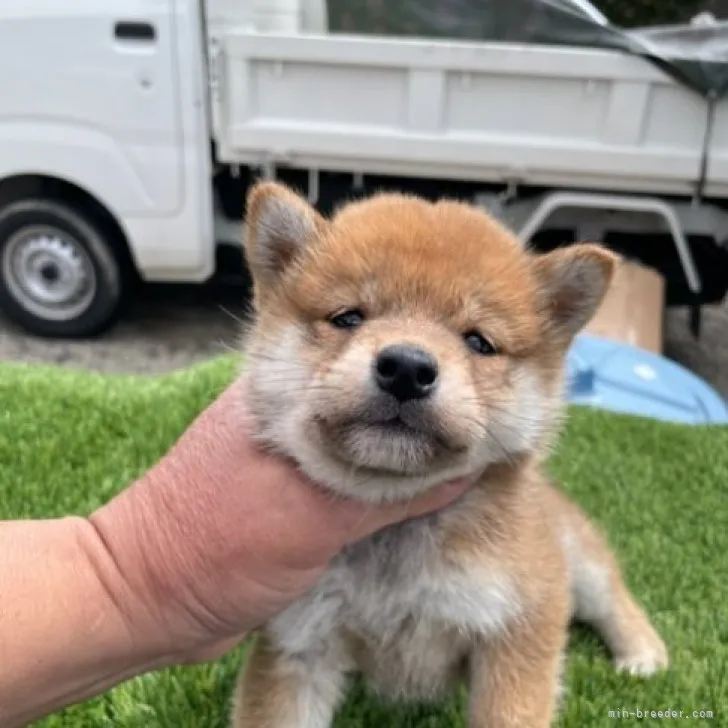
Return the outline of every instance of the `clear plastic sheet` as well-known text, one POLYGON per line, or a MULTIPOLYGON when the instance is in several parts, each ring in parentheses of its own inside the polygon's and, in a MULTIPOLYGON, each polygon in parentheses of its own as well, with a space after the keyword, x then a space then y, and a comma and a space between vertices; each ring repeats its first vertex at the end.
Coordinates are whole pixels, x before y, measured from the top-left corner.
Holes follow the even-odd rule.
POLYGON ((646 57, 675 78, 705 96, 715 98, 728 94, 728 22, 666 26, 628 30, 611 25, 605 17, 586 0, 328 0, 330 32, 466 40, 481 40, 611 48, 646 57))

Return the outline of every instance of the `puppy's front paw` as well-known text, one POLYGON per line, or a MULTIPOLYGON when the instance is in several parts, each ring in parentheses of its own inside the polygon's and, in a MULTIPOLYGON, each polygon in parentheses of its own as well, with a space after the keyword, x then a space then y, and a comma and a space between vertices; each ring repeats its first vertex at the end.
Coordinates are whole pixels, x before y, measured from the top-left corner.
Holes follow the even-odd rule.
POLYGON ((667 668, 669 661, 666 647, 661 641, 648 647, 632 653, 618 657, 615 661, 615 666, 618 671, 628 671, 631 675, 647 677, 667 668))

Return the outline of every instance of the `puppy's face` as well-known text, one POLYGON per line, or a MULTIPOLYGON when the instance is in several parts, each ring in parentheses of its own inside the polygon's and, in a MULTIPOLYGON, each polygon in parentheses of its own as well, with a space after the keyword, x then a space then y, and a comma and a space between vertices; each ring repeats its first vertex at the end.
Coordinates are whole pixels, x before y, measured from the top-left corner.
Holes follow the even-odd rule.
POLYGON ((614 256, 595 245, 577 245, 546 256, 529 255, 512 235, 483 213, 456 202, 433 203, 390 194, 350 205, 327 222, 295 194, 276 184, 264 183, 255 187, 248 201, 246 248, 255 283, 256 317, 248 348, 252 404, 264 440, 296 459, 309 476, 340 492, 367 501, 406 499, 450 477, 479 474, 488 464, 540 451, 560 414, 563 356, 574 335, 591 318, 609 283, 615 262, 614 256))

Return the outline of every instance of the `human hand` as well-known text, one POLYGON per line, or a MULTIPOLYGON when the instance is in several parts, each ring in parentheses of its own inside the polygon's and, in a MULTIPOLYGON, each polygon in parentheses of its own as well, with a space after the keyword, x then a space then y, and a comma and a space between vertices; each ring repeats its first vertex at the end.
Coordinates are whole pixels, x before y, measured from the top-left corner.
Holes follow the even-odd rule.
POLYGON ((135 634, 169 656, 170 661, 195 661, 219 656, 302 595, 317 581, 330 561, 343 547, 391 524, 438 510, 451 502, 468 487, 464 482, 447 483, 413 502, 375 507, 338 498, 311 483, 291 463, 262 452, 254 443, 253 428, 245 406, 245 380, 238 380, 190 426, 170 452, 143 478, 88 519, 100 535, 122 578, 113 597, 127 616, 135 634))

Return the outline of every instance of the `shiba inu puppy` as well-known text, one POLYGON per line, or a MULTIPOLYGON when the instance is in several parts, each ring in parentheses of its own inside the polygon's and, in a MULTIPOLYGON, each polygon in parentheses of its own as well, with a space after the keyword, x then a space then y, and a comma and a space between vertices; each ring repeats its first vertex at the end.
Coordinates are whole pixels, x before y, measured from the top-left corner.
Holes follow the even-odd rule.
POLYGON ((295 459, 306 474, 332 492, 369 503, 409 499, 446 480, 467 475, 473 483, 467 494, 440 513, 394 526, 340 553, 315 589, 270 622, 258 636, 235 697, 233 728, 328 728, 351 675, 359 672, 378 693, 400 700, 437 698, 462 678, 468 682, 472 728, 546 727, 554 715, 568 624, 573 617, 590 623, 604 637, 618 667, 643 676, 667 665, 666 647, 625 585, 607 545, 582 512, 547 481, 540 468, 563 414, 563 359, 574 336, 592 317, 608 286, 618 259, 600 246, 580 243, 541 256, 526 250, 513 235, 483 212, 455 201, 433 203, 392 193, 349 204, 328 221, 290 190, 275 183, 259 183, 249 195, 245 245, 255 284, 255 319, 247 346, 252 407, 262 441, 295 459))

